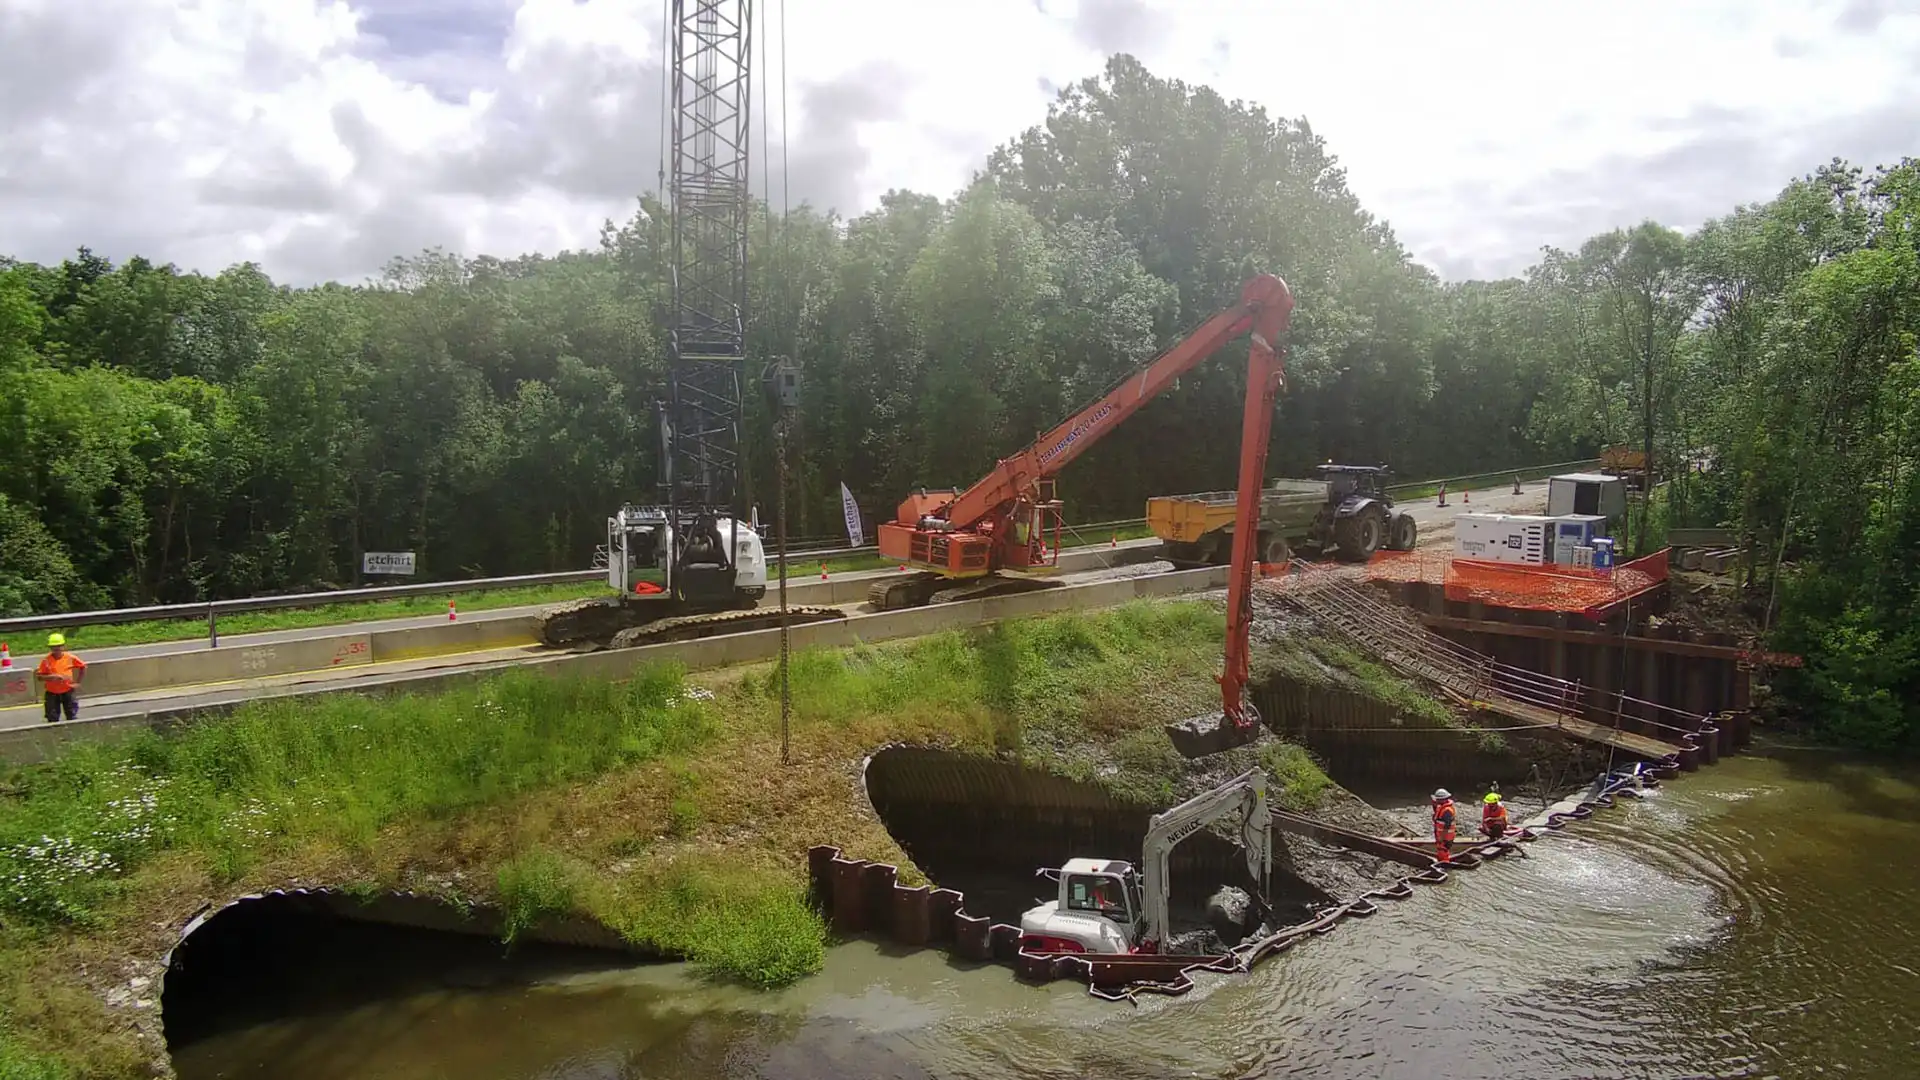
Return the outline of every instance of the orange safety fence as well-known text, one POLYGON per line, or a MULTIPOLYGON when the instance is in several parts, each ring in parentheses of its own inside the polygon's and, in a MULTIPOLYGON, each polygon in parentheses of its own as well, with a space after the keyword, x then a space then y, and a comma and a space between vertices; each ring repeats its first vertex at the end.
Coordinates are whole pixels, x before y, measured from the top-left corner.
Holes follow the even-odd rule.
POLYGON ((1592 613, 1647 592, 1668 579, 1668 550, 1663 550, 1607 570, 1586 570, 1558 564, 1540 565, 1518 564, 1460 558, 1447 554, 1420 552, 1381 552, 1368 565, 1367 576, 1370 581, 1407 583, 1422 582, 1443 586, 1448 601, 1479 602, 1502 607, 1551 611, 1592 613))

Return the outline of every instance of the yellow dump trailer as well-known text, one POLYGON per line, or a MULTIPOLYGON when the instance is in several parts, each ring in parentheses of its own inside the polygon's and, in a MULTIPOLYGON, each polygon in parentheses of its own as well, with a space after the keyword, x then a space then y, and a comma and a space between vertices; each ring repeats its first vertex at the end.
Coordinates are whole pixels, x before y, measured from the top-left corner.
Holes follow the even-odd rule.
MULTIPOLYGON (((1405 512, 1395 510, 1384 486, 1385 471, 1361 467, 1325 466, 1320 480, 1279 479, 1263 490, 1257 551, 1262 562, 1275 563, 1286 560, 1294 547, 1338 554, 1349 561, 1364 560, 1382 548, 1409 550, 1415 545, 1414 522, 1405 512)), ((1149 498, 1145 517, 1150 531, 1163 541, 1163 557, 1181 567, 1225 564, 1230 561, 1237 495, 1232 490, 1149 498)))

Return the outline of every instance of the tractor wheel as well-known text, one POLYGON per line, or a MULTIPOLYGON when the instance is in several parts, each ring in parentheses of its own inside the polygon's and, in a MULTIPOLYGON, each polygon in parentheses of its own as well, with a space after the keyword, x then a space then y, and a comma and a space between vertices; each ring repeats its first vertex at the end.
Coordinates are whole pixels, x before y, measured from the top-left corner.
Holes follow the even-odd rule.
POLYGON ((1289 561, 1291 554, 1289 544, 1283 536, 1271 535, 1263 538, 1260 554, 1260 562, 1271 565, 1279 565, 1289 561))
POLYGON ((1397 551, 1413 551, 1417 543, 1417 523, 1411 514, 1401 513, 1392 519, 1389 531, 1389 549, 1397 551))
POLYGON ((1357 514, 1336 524, 1336 540, 1342 559, 1351 562, 1360 562, 1369 559, 1380 550, 1386 539, 1385 513, 1377 506, 1369 506, 1357 514))

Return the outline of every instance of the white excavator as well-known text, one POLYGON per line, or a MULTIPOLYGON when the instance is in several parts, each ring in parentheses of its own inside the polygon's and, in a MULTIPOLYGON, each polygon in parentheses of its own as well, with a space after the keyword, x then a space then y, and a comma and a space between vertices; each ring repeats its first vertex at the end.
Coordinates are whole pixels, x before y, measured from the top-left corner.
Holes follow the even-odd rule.
POLYGON ((1140 871, 1125 861, 1074 857, 1057 869, 1042 869, 1039 874, 1058 881, 1058 898, 1028 910, 1021 918, 1021 950, 1040 953, 1148 954, 1164 951, 1169 937, 1169 860, 1173 848, 1208 825, 1225 820, 1236 821, 1250 876, 1263 893, 1259 900, 1265 908, 1264 892, 1272 869, 1272 824, 1266 798, 1268 777, 1257 767, 1152 817, 1143 846, 1140 871))

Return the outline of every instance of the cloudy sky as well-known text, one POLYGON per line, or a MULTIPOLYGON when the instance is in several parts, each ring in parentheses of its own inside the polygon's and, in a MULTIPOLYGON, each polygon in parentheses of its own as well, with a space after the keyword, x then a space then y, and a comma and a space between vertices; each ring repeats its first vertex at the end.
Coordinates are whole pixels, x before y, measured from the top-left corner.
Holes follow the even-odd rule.
MULTIPOLYGON (((1542 244, 1573 244, 1595 231, 1649 217, 1687 228, 1840 155, 1870 165, 1920 151, 1920 0, 1694 0, 1574 2, 1295 0, 785 0, 787 72, 782 80, 777 32, 762 77, 777 115, 784 80, 792 197, 857 214, 893 186, 951 195, 997 142, 1042 119, 1056 87, 1096 73, 1109 52, 1132 51, 1153 69, 1309 119, 1348 168, 1351 186, 1423 261, 1450 278, 1507 274, 1524 267, 1542 244)), ((660 166, 661 2, 653 0, 0 0, 0 254, 55 262, 83 243, 117 260, 136 253, 204 271, 254 259, 283 281, 360 280, 394 255, 430 247, 506 255, 592 245, 605 217, 625 218, 660 166)), ((782 0, 755 4, 778 32, 782 0)))

